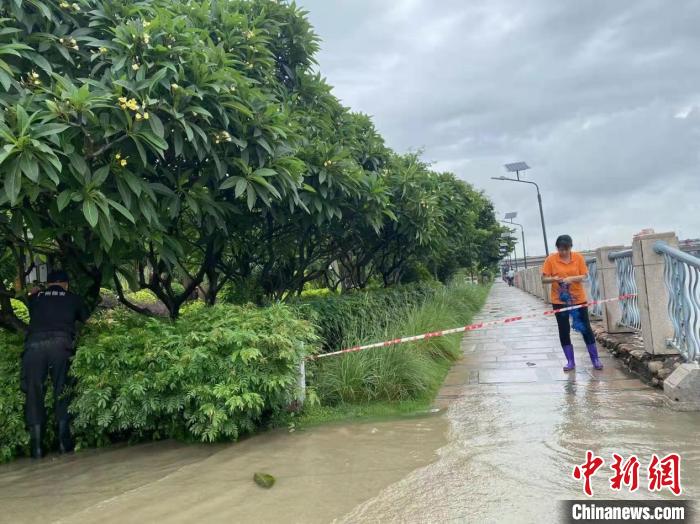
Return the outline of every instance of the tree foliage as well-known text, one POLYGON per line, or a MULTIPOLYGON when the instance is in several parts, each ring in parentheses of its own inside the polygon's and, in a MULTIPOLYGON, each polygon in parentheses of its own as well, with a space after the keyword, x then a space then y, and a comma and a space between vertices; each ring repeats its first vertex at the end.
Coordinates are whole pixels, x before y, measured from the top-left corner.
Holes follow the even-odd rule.
POLYGON ((231 288, 257 300, 296 295, 310 282, 321 280, 333 286, 361 289, 374 280, 388 286, 402 281, 410 268, 421 265, 443 280, 458 266, 487 267, 496 263, 501 229, 495 222, 490 201, 450 173, 435 173, 416 154, 400 155, 390 151, 368 117, 343 107, 314 66, 318 43, 304 12, 294 4, 269 0, 55 0, 7 0, 0 10, 0 326, 20 331, 23 324, 14 313, 10 299, 25 297, 25 279, 37 259, 67 269, 91 305, 98 303, 100 287, 113 287, 124 304, 141 313, 148 312, 128 300, 127 290, 149 289, 164 303, 172 317, 178 316, 182 304, 197 291, 212 305, 222 289, 231 288))

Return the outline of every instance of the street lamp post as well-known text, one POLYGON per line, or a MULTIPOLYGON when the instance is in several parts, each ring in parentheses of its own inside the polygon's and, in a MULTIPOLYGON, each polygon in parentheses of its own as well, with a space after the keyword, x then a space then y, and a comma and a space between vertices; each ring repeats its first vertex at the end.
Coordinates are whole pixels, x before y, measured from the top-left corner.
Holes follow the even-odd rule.
POLYGON ((505 166, 508 172, 516 172, 516 179, 509 178, 504 176, 496 177, 491 177, 492 179, 497 180, 517 182, 530 184, 536 186, 540 216, 546 255, 549 255, 548 245, 545 222, 543 211, 542 200, 538 184, 531 181, 521 180, 519 175, 520 171, 524 171, 531 168, 524 162, 515 162, 517 163, 507 164, 505 166))
POLYGON ((513 219, 517 217, 517 212, 510 212, 505 215, 503 222, 513 225, 519 226, 521 230, 521 234, 523 250, 523 256, 524 268, 527 269, 527 258, 525 242, 524 229, 523 225, 514 222, 513 219))

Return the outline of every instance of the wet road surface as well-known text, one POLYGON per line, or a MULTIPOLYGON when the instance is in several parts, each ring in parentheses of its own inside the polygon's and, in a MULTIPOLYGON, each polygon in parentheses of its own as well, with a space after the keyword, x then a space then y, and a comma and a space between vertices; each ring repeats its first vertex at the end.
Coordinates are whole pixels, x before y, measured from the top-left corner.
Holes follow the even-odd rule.
MULTIPOLYGON (((588 448, 606 460, 606 466, 593 479, 594 498, 672 498, 668 492, 650 493, 646 488, 646 468, 651 454, 681 453, 684 498, 696 499, 700 494, 700 414, 673 412, 664 405, 662 392, 648 387, 622 369, 621 364, 600 351, 606 369, 593 371, 581 338, 574 333, 578 368, 575 374, 564 374, 554 318, 544 318, 467 334, 463 342, 464 358, 453 367, 435 403, 447 414, 377 423, 332 425, 289 434, 284 431, 266 433, 233 445, 186 445, 167 442, 86 452, 33 464, 25 459, 0 467, 0 522, 288 522, 560 522, 557 500, 583 497, 580 481, 572 479, 572 467, 583 462, 588 448), (640 461, 640 491, 615 493, 609 488, 609 465, 613 451, 625 457, 636 454, 640 461), (276 486, 266 491, 251 482, 255 471, 269 472, 277 477, 276 486)), ((541 301, 516 289, 496 283, 480 318, 489 319, 544 309, 541 301)))
MULTIPOLYGON (((563 373, 564 358, 558 341, 555 318, 544 318, 467 334, 463 344, 465 356, 452 370, 436 402, 448 408, 449 443, 439 451, 439 459, 385 489, 338 521, 343 522, 511 522, 515 523, 560 522, 558 500, 583 499, 582 482, 572 478, 573 466, 583 463, 588 449, 607 461, 593 479, 594 499, 643 499, 674 498, 667 489, 660 493, 647 491, 647 468, 653 452, 662 457, 674 451, 681 454, 681 476, 683 491, 681 498, 696 499, 700 496, 700 414, 673 412, 664 404, 662 391, 648 387, 628 373, 603 349, 599 352, 605 367, 601 372, 593 369, 580 334, 572 333, 576 351, 577 373, 563 373), (640 489, 636 492, 610 490, 612 452, 627 458, 634 454, 640 460, 640 489)), ((496 283, 480 318, 489 320, 517 313, 543 310, 543 302, 517 289, 496 283)))

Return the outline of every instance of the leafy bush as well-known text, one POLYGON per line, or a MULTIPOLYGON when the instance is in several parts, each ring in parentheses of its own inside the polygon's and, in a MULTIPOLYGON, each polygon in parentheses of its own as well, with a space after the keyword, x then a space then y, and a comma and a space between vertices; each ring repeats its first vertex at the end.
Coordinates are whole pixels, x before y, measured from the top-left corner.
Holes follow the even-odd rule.
POLYGON ((318 326, 319 334, 323 342, 324 351, 338 350, 348 339, 357 338, 364 339, 396 321, 408 308, 421 304, 443 287, 438 283, 422 283, 411 285, 365 291, 358 291, 340 295, 332 295, 305 299, 295 304, 303 316, 318 326))
POLYGON ((25 429, 23 410, 24 395, 20 390, 20 358, 22 350, 22 337, 10 334, 0 330, 0 463, 4 462, 13 457, 18 448, 22 448, 28 446, 28 435, 25 429))
MULTIPOLYGON (((327 358, 316 361, 309 369, 309 375, 320 401, 327 406, 342 403, 362 403, 381 400, 392 401, 418 399, 428 397, 439 387, 450 364, 461 355, 460 346, 461 334, 445 337, 438 337, 419 342, 327 358)), ((385 325, 381 316, 378 322, 362 325, 356 322, 351 329, 346 330, 342 346, 348 346, 429 332, 467 324, 484 303, 488 288, 462 283, 455 283, 447 287, 436 289, 432 295, 426 295, 422 302, 393 310, 393 320, 385 325)))
MULTIPOLYGON (((71 411, 76 415, 73 424, 79 445, 103 445, 116 440, 132 439, 173 438, 204 441, 231 440, 277 418, 295 398, 299 361, 314 350, 317 339, 310 324, 294 317, 293 310, 283 305, 259 308, 222 305, 211 308, 194 304, 185 309, 180 320, 149 319, 121 309, 107 311, 91 320, 81 341, 71 371, 76 380, 71 411)), ((22 416, 23 396, 19 390, 19 358, 22 340, 5 336, 0 342, 5 346, 0 354, 0 416, 4 422, 0 427, 0 459, 7 460, 26 446, 27 437, 22 416)))
POLYGON ((11 304, 14 312, 17 317, 24 322, 27 323, 29 322, 29 314, 27 306, 19 300, 11 299, 11 304))
POLYGON ((129 293, 125 293, 125 298, 129 301, 136 304, 141 305, 151 305, 157 303, 159 300, 151 290, 143 289, 138 291, 129 293))

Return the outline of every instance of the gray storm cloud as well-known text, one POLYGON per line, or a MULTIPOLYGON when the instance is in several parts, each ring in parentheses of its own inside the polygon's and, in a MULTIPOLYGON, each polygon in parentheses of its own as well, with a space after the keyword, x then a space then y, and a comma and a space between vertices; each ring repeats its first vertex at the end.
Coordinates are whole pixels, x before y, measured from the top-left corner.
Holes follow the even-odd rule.
POLYGON ((517 211, 526 228, 529 253, 543 252, 534 188, 489 179, 503 174, 503 163, 524 159, 534 168, 526 175, 541 184, 550 239, 560 232, 569 232, 581 247, 630 242, 632 234, 644 227, 677 231, 684 237, 700 237, 700 219, 695 211, 700 195, 700 74, 700 34, 695 25, 700 16, 700 1, 629 0, 584 2, 492 0, 484 1, 430 0, 302 0, 321 39, 320 68, 346 105, 371 115, 390 146, 399 151, 422 148, 437 168, 451 171, 490 194, 500 212, 517 211))

